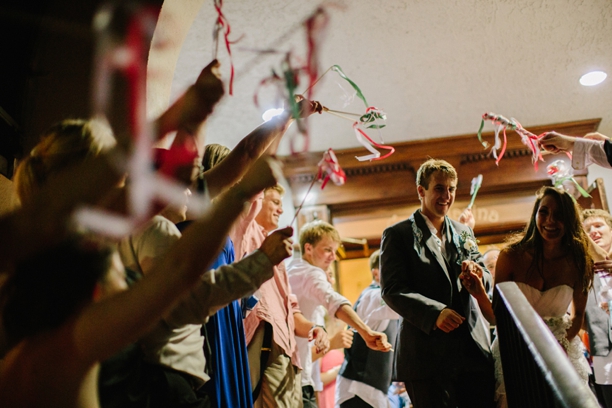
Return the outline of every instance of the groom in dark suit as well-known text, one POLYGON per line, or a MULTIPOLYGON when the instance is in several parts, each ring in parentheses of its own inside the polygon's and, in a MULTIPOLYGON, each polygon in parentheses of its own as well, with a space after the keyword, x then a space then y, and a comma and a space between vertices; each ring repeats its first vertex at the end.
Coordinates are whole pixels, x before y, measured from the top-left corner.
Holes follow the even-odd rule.
POLYGON ((463 408, 492 407, 495 381, 489 340, 487 336, 488 324, 484 324, 477 303, 462 286, 459 277, 462 271, 473 270, 480 274, 488 291, 492 281, 490 274, 484 266, 471 229, 448 218, 447 214, 455 199, 457 176, 455 169, 447 161, 430 159, 421 165, 417 173, 417 190, 422 206, 406 220, 387 228, 383 234, 381 245, 381 285, 383 297, 387 304, 403 317, 396 349, 396 380, 404 382, 414 408, 458 407, 463 408))

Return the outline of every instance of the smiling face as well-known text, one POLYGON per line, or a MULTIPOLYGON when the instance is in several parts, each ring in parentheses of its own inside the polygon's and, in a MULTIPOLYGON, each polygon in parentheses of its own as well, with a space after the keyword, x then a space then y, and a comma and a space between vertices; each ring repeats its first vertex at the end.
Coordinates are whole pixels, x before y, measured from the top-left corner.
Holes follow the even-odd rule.
POLYGON ((612 230, 609 224, 601 217, 590 217, 583 222, 583 226, 585 231, 595 243, 605 251, 609 252, 612 246, 612 230))
POLYGON ((425 215, 432 221, 441 220, 448 212, 455 199, 457 180, 440 171, 436 171, 431 174, 427 188, 420 185, 416 187, 421 201, 421 212, 425 215))
POLYGON ((544 241, 551 242, 561 242, 565 232, 565 228, 561 220, 561 211, 560 206, 556 198, 551 195, 545 195, 540 202, 535 219, 537 228, 544 241))
POLYGON ((279 220, 280 215, 283 213, 281 193, 274 189, 267 189, 265 193, 260 212, 256 215, 256 222, 268 232, 272 231, 278 228, 279 220))
POLYGON ((312 265, 320 268, 325 271, 327 271, 332 262, 336 259, 336 252, 340 244, 327 234, 325 234, 317 243, 313 245, 309 243, 304 244, 304 250, 303 259, 312 265))

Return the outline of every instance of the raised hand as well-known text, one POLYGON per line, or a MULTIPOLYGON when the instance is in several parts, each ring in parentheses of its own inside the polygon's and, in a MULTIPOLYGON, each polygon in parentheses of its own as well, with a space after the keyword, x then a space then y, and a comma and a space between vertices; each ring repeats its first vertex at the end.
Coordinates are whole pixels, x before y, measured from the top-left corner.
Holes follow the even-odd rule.
POLYGON ((465 318, 452 309, 444 308, 440 313, 436 321, 436 327, 446 333, 448 333, 458 328, 463 322, 465 318))
POLYGON ((333 336, 330 341, 330 348, 335 349, 350 348, 353 342, 354 332, 353 330, 341 330, 333 336))
POLYGON ((545 150, 553 153, 557 153, 571 151, 573 148, 575 137, 561 134, 554 131, 552 131, 544 134, 538 141, 540 147, 545 150))
POLYGON ((275 231, 266 238, 259 249, 267 255, 273 265, 277 265, 292 254, 293 240, 292 241, 293 229, 291 226, 275 231))
POLYGON ((377 332, 373 331, 369 331, 363 335, 364 340, 369 348, 376 351, 388 352, 392 349, 392 345, 387 341, 387 337, 385 333, 377 332))
POLYGON ((466 225, 472 229, 474 229, 475 225, 475 219, 472 212, 470 208, 466 208, 460 215, 458 221, 462 224, 466 225))
POLYGON ((486 291, 483 284, 482 279, 483 271, 482 267, 478 264, 472 261, 463 261, 462 266, 462 271, 459 277, 463 285, 469 293, 475 297, 485 294, 486 296, 486 291))
POLYGON ((203 69, 196 81, 174 104, 159 117, 157 124, 159 137, 163 136, 169 132, 183 128, 189 130, 192 134, 202 122, 210 115, 216 103, 220 100, 224 93, 223 84, 220 77, 219 70, 220 63, 214 59, 210 64, 203 69))
POLYGON ((317 353, 324 354, 330 350, 331 346, 330 340, 326 331, 320 326, 314 326, 309 334, 308 340, 310 341, 314 340, 314 345, 317 353))
POLYGON ((316 101, 311 101, 307 99, 301 95, 294 95, 299 108, 300 118, 305 118, 311 115, 315 112, 321 114, 323 109, 323 107, 320 102, 316 101))

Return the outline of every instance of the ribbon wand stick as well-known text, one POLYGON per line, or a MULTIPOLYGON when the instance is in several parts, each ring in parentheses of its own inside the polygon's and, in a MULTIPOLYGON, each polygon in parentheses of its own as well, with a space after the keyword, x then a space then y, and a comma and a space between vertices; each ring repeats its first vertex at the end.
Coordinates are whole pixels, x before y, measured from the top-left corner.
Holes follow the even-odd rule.
POLYGON ((472 179, 471 185, 471 189, 470 193, 471 195, 471 199, 469 204, 467 208, 470 209, 473 207, 477 194, 482 184, 483 178, 482 174, 479 174, 478 176, 472 179))

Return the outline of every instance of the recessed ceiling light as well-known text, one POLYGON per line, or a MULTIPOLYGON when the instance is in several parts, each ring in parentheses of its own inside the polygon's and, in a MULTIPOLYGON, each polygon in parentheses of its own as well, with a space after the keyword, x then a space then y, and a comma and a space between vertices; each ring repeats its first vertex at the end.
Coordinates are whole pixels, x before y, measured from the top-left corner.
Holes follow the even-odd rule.
POLYGON ((606 72, 600 71, 592 71, 582 76, 579 81, 583 86, 593 86, 599 84, 605 80, 607 76, 606 72))
POLYGON ((268 121, 272 118, 281 114, 284 110, 285 109, 279 108, 277 109, 273 108, 265 111, 262 115, 262 119, 267 122, 268 121))

